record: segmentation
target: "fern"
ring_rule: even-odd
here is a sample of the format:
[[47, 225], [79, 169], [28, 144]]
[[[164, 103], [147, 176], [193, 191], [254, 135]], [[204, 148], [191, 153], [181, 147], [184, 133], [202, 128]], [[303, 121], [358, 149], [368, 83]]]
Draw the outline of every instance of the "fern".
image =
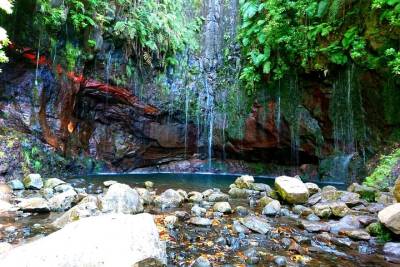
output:
[[333, 22], [340, 17], [341, 10], [342, 11], [343, 11], [345, 6], [346, 0], [331, 0], [331, 5], [330, 5], [328, 17], [330, 22]]

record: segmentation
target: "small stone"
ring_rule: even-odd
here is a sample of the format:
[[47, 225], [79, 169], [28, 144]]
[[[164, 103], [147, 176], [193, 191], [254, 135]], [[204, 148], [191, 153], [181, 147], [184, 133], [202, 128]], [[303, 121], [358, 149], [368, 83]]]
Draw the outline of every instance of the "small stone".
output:
[[108, 190], [104, 196], [101, 200], [101, 206], [103, 212], [123, 213], [128, 214], [134, 214], [142, 212], [144, 210], [142, 201], [137, 191], [125, 184], [116, 183], [110, 186]]
[[174, 213], [177, 218], [181, 221], [183, 221], [189, 219], [190, 215], [185, 211], [175, 211], [175, 213]]
[[104, 181], [103, 184], [105, 187], [110, 187], [112, 185], [117, 183], [117, 181], [111, 180], [107, 180], [109, 181]]
[[23, 184], [20, 180], [16, 179], [9, 181], [8, 184], [13, 190], [22, 190], [24, 189], [24, 185]]
[[253, 265], [259, 263], [260, 259], [260, 258], [259, 254], [255, 248], [250, 248], [246, 250], [243, 253], [246, 258], [246, 263], [249, 264]]
[[203, 208], [196, 204], [197, 205], [194, 205], [191, 209], [191, 213], [196, 216], [199, 217], [203, 216], [206, 214], [207, 210], [204, 208]]
[[244, 217], [246, 216], [249, 215], [250, 211], [245, 207], [241, 206], [237, 206], [236, 209], [236, 213], [239, 215], [237, 216]]
[[274, 263], [278, 266], [285, 266], [287, 265], [287, 261], [285, 257], [281, 256], [278, 256], [274, 258]]
[[184, 199], [182, 200], [187, 200], [188, 198], [188, 193], [185, 191], [181, 189], [178, 189], [177, 191], [179, 195]]
[[295, 214], [297, 214], [301, 216], [307, 216], [313, 213], [312, 209], [301, 205], [295, 205], [292, 210]]
[[202, 200], [203, 202], [203, 197], [202, 193], [193, 191], [188, 193], [189, 202], [200, 203]]
[[11, 233], [13, 233], [17, 231], [17, 228], [14, 226], [9, 226], [5, 228], [4, 231], [10, 234]]
[[250, 196], [253, 192], [253, 190], [245, 189], [235, 188], [231, 188], [228, 193], [230, 197], [235, 198], [246, 198]]
[[218, 202], [214, 204], [213, 209], [215, 211], [223, 213], [231, 213], [232, 210], [230, 204], [227, 202]]
[[343, 234], [351, 238], [351, 239], [358, 240], [363, 240], [368, 241], [371, 237], [368, 232], [364, 231], [366, 230], [358, 229], [353, 229], [349, 230], [343, 230], [338, 233]]
[[248, 234], [251, 232], [248, 228], [244, 226], [237, 221], [234, 221], [232, 227], [233, 232], [237, 233], [241, 233]]
[[173, 215], [169, 215], [164, 218], [164, 224], [166, 227], [171, 229], [174, 228], [174, 225], [175, 227], [178, 221], [178, 218], [177, 217]]
[[44, 187], [40, 190], [40, 194], [47, 200], [51, 199], [54, 195], [54, 190], [52, 188], [48, 188]]
[[315, 194], [321, 192], [321, 190], [317, 184], [308, 182], [306, 183], [305, 184], [305, 185], [307, 188], [310, 196]]
[[191, 266], [192, 267], [210, 267], [212, 266], [210, 262], [206, 257], [202, 256], [199, 257], [195, 260]]
[[154, 183], [151, 181], [146, 181], [144, 184], [145, 188], [150, 189], [152, 189], [154, 187]]
[[138, 193], [140, 197], [145, 205], [149, 205], [153, 203], [153, 197], [149, 191], [148, 189], [142, 188], [135, 188], [135, 189]]
[[155, 199], [155, 202], [156, 206], [161, 207], [161, 209], [171, 208], [175, 208], [180, 206], [183, 203], [184, 199], [178, 192], [172, 189], [168, 189], [159, 196], [158, 195]]
[[328, 232], [330, 231], [330, 227], [329, 224], [322, 222], [313, 222], [305, 220], [301, 220], [301, 226], [306, 230], [309, 232]]
[[309, 214], [306, 218], [306, 220], [314, 222], [319, 221], [320, 221], [320, 218], [316, 215], [312, 213], [313, 214]]
[[73, 204], [77, 202], [78, 197], [77, 193], [73, 190], [70, 190], [56, 195], [49, 199], [49, 206], [51, 211], [59, 212], [67, 210], [71, 208]]
[[208, 226], [212, 225], [212, 221], [210, 219], [206, 218], [196, 217], [192, 217], [191, 219], [190, 217], [189, 223], [194, 225], [201, 226]]
[[389, 242], [384, 245], [383, 251], [385, 256], [385, 260], [387, 260], [387, 261], [400, 264], [400, 243]]
[[330, 203], [330, 208], [332, 212], [333, 215], [339, 217], [343, 217], [347, 215], [350, 211], [350, 210], [344, 202], [337, 202]]
[[40, 174], [28, 174], [23, 180], [24, 187], [27, 189], [36, 189], [38, 190], [42, 188], [43, 186], [43, 182], [42, 178]]
[[262, 212], [262, 214], [269, 216], [274, 216], [280, 213], [281, 207], [281, 205], [279, 201], [275, 200], [273, 200], [265, 206]]
[[329, 204], [325, 203], [318, 203], [312, 207], [314, 212], [318, 217], [327, 218], [332, 215], [331, 209]]
[[264, 207], [271, 202], [275, 200], [274, 199], [267, 196], [262, 196], [264, 197], [260, 198], [258, 202], [260, 207], [262, 208]]
[[215, 192], [211, 194], [207, 197], [208, 201], [213, 202], [219, 202], [228, 201], [229, 199], [229, 195], [226, 194], [221, 192]]
[[273, 229], [266, 219], [260, 217], [254, 216], [248, 216], [244, 218], [239, 219], [241, 220], [240, 221], [243, 225], [252, 230], [261, 234], [266, 234], [270, 232]]

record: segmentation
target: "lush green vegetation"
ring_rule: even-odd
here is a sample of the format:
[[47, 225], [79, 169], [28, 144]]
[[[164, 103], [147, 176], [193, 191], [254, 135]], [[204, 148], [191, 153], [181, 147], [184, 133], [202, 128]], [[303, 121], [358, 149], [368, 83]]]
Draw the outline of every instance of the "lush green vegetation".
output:
[[[0, 28], [0, 63], [3, 63], [8, 61], [8, 59], [4, 52], [3, 48], [9, 44], [9, 41], [8, 36], [6, 30], [1, 27]], [[8, 0], [0, 0], [0, 12], [6, 12], [7, 14], [11, 14], [12, 12], [12, 3]]]
[[[16, 8], [19, 12], [8, 23], [9, 31], [13, 33], [10, 37], [17, 39], [19, 45], [25, 45], [29, 43], [31, 48], [51, 47], [52, 59], [57, 55], [60, 60], [65, 59], [60, 63], [70, 70], [76, 69], [78, 61], [82, 65], [93, 58], [96, 53], [101, 50], [103, 43], [107, 42], [114, 49], [121, 48], [127, 61], [131, 58], [138, 62], [161, 68], [176, 63], [175, 55], [187, 48], [196, 49], [197, 45], [194, 36], [199, 29], [201, 19], [188, 21], [183, 8], [187, 1], [163, 0], [130, 1], [126, 0], [109, 1], [101, 0], [73, 0], [57, 1], [39, 0], [35, 1], [30, 0], [16, 3]], [[18, 32], [13, 28], [19, 27]], [[23, 21], [18, 20], [22, 17]]]
[[383, 189], [385, 189], [392, 185], [397, 177], [393, 176], [393, 172], [396, 166], [399, 166], [400, 162], [400, 148], [394, 150], [391, 154], [382, 156], [378, 165], [375, 169], [371, 175], [366, 178], [365, 183], [366, 185]]
[[246, 62], [240, 78], [245, 82], [247, 89], [251, 91], [260, 86], [262, 80], [266, 78], [281, 79], [290, 71], [297, 71], [301, 73], [316, 71], [327, 73], [332, 65], [343, 65], [352, 62], [364, 67], [381, 71], [389, 70], [395, 75], [400, 75], [400, 53], [399, 49], [400, 31], [400, 0], [300, 0], [296, 1], [278, 0], [240, 0], [242, 23], [239, 36], [243, 47], [243, 52], [246, 57]]

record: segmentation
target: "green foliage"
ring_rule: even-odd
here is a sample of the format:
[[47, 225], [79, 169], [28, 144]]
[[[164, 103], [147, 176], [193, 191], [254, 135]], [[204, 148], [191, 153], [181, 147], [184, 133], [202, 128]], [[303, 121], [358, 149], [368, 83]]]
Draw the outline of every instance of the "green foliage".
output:
[[[400, 0], [302, 0], [295, 1], [277, 0], [240, 0], [242, 23], [239, 34], [239, 39], [243, 46], [243, 52], [246, 58], [241, 77], [250, 93], [257, 89], [264, 78], [282, 79], [289, 70], [301, 72], [323, 71], [329, 69], [331, 64], [342, 65], [352, 62], [368, 68], [389, 69], [396, 75], [400, 75], [400, 54], [399, 50], [400, 30], [399, 16]], [[383, 45], [376, 46], [377, 41]], [[376, 17], [381, 18], [374, 23]]]
[[[0, 63], [3, 63], [8, 62], [8, 59], [3, 49], [10, 43], [6, 30], [1, 27], [0, 28]], [[4, 0], [0, 1], [0, 12], [3, 11], [7, 13], [7, 14], [11, 14], [12, 12], [12, 2], [8, 0]], [[1, 68], [0, 71], [1, 73]]]
[[378, 165], [370, 176], [367, 177], [364, 183], [369, 186], [373, 187], [377, 187], [381, 189], [387, 189], [394, 181], [398, 177], [393, 177], [392, 172], [395, 167], [400, 163], [400, 148], [394, 150], [391, 154], [382, 156]]
[[373, 236], [377, 237], [377, 238], [380, 243], [384, 243], [388, 242], [392, 240], [392, 234], [385, 226], [378, 222], [374, 222], [376, 223], [372, 223], [367, 227], [367, 231]]

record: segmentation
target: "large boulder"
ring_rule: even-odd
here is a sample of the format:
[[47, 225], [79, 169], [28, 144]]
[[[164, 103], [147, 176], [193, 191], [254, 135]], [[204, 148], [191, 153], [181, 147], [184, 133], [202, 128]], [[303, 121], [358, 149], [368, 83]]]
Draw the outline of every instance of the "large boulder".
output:
[[42, 178], [40, 174], [29, 174], [23, 179], [23, 183], [26, 189], [36, 189], [38, 190], [42, 188], [43, 186], [43, 182]]
[[165, 244], [160, 241], [158, 232], [152, 216], [149, 214], [129, 215], [119, 214], [110, 214], [94, 217], [86, 218], [68, 225], [62, 229], [48, 236], [43, 238], [10, 250], [0, 256], [0, 266], [24, 267], [29, 266], [51, 267], [58, 266], [72, 267], [85, 266], [114, 266], [125, 267], [137, 266], [134, 264], [158, 263], [159, 265], [167, 263], [165, 247]]
[[130, 214], [134, 214], [142, 212], [144, 211], [142, 200], [139, 195], [137, 191], [125, 184], [116, 183], [110, 186], [110, 187], [104, 196], [101, 200], [101, 207], [103, 212], [110, 212]]
[[309, 197], [309, 192], [307, 187], [306, 186], [301, 180], [294, 178], [286, 176], [280, 176], [275, 179], [275, 187], [279, 195], [286, 201], [293, 204], [299, 204], [306, 203]]
[[179, 207], [182, 203], [184, 200], [184, 198], [177, 191], [172, 189], [168, 189], [159, 196], [158, 195], [155, 199], [155, 205], [163, 209], [168, 208], [172, 208]]
[[385, 226], [396, 234], [400, 234], [400, 203], [397, 203], [390, 206], [389, 206], [382, 210], [378, 213], [378, 217], [381, 223], [385, 225]]

